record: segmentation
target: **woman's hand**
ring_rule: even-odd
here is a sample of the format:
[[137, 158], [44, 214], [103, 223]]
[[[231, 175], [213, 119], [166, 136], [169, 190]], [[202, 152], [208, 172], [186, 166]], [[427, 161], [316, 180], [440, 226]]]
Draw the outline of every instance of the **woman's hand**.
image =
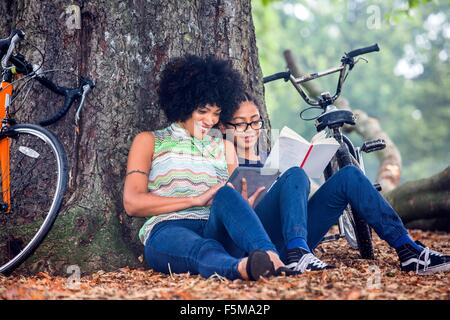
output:
[[[261, 193], [262, 192], [266, 189], [265, 188], [264, 186], [260, 187], [249, 197], [248, 196], [248, 189], [247, 182], [245, 178], [242, 178], [242, 189], [241, 194], [244, 199], [248, 201], [249, 205], [253, 208], [256, 200]], [[226, 184], [234, 189], [234, 186], [230, 183]]]
[[202, 194], [198, 196], [192, 198], [193, 200], [193, 206], [210, 206], [214, 197], [214, 196], [219, 189], [223, 186], [224, 186], [225, 182], [223, 182], [215, 185], [208, 190]]

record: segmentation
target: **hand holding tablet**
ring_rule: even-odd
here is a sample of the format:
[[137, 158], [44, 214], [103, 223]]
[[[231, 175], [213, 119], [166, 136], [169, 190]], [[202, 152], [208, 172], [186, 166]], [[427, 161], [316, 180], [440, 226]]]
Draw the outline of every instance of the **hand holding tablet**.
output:
[[[227, 182], [232, 184], [235, 190], [241, 194], [247, 190], [247, 195], [249, 200], [254, 195], [258, 196], [254, 201], [253, 206], [256, 206], [270, 189], [280, 175], [280, 171], [276, 169], [269, 169], [250, 167], [237, 167], [233, 172]], [[259, 197], [256, 193], [261, 187], [265, 188], [260, 192]], [[244, 178], [244, 183], [242, 181]]]

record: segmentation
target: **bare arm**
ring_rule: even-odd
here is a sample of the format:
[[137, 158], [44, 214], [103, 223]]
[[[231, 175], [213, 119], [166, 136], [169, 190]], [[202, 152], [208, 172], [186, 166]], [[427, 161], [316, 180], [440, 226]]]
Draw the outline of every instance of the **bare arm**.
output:
[[196, 201], [192, 198], [188, 198], [162, 197], [148, 192], [148, 176], [152, 163], [154, 143], [154, 135], [150, 132], [142, 132], [136, 136], [129, 151], [127, 167], [127, 174], [125, 180], [123, 199], [124, 208], [128, 215], [142, 217], [161, 214], [184, 209], [194, 206]]

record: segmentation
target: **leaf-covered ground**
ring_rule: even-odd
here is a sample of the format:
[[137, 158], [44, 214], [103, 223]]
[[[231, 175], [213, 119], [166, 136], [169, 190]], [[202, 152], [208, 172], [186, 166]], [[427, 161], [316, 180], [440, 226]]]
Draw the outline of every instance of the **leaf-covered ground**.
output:
[[[261, 280], [257, 282], [238, 281], [230, 281], [216, 276], [209, 279], [183, 274], [165, 275], [148, 270], [123, 268], [115, 272], [107, 272], [101, 271], [81, 278], [79, 283], [63, 277], [55, 277], [42, 273], [29, 277], [18, 275], [7, 277], [0, 276], [0, 299], [202, 299], [368, 299], [450, 299], [450, 273], [427, 276], [421, 276], [400, 272], [395, 252], [376, 236], [376, 261], [359, 260], [357, 252], [349, 248], [345, 240], [322, 244], [316, 252], [324, 261], [333, 263], [339, 267], [330, 271], [309, 273], [293, 277], [281, 277]], [[421, 240], [438, 251], [450, 253], [450, 234], [444, 233], [412, 231], [413, 237]]]

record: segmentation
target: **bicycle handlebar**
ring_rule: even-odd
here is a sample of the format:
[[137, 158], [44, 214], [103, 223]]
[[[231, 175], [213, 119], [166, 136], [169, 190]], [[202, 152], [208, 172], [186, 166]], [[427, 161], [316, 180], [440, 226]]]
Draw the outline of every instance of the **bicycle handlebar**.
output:
[[285, 72], [280, 72], [263, 78], [263, 83], [266, 83], [281, 79], [284, 79], [285, 82], [289, 80], [291, 75], [291, 73], [289, 70]]
[[[40, 125], [47, 126], [56, 122], [62, 118], [67, 113], [74, 101], [78, 98], [84, 97], [95, 85], [92, 80], [85, 78], [81, 78], [80, 85], [76, 88], [70, 88], [59, 86], [47, 78], [34, 73], [33, 67], [21, 54], [12, 55], [15, 46], [19, 41], [24, 39], [24, 33], [20, 30], [13, 30], [8, 38], [0, 40], [0, 58], [3, 69], [7, 68], [9, 61], [16, 69], [16, 73], [32, 76], [41, 84], [53, 92], [64, 97], [64, 104], [58, 111], [45, 120], [39, 122]], [[83, 98], [79, 106], [79, 111], [82, 107], [84, 102]]]
[[11, 56], [16, 44], [20, 41], [24, 39], [25, 35], [23, 31], [16, 29], [14, 30], [13, 30], [8, 38], [0, 40], [0, 51], [1, 65], [4, 70], [7, 66], [8, 61]]
[[[320, 107], [324, 109], [335, 101], [340, 95], [343, 84], [349, 71], [353, 68], [357, 61], [355, 62], [354, 58], [360, 55], [380, 50], [378, 44], [353, 50], [348, 53], [345, 53], [341, 60], [341, 66], [324, 71], [310, 74], [297, 78], [291, 75], [290, 71], [276, 73], [272, 75], [263, 78], [263, 83], [266, 83], [280, 79], [289, 80], [296, 89], [306, 103], [315, 107]], [[332, 96], [327, 93], [322, 94], [318, 99], [310, 98], [305, 92], [300, 85], [301, 84], [339, 71], [339, 78], [335, 94]]]
[[[69, 110], [75, 100], [83, 96], [85, 91], [87, 92], [91, 89], [95, 87], [95, 85], [91, 79], [81, 78], [80, 85], [78, 88], [69, 88], [58, 86], [48, 79], [47, 78], [38, 76], [36, 80], [50, 90], [60, 95], [64, 96], [64, 103], [62, 108], [52, 115], [45, 120], [38, 122], [42, 126], [47, 126], [56, 122], [62, 118]], [[81, 106], [82, 101], [79, 108], [83, 107]]]
[[347, 57], [353, 58], [360, 55], [372, 52], [378, 51], [380, 50], [378, 44], [374, 44], [374, 45], [366, 47], [353, 50], [346, 54]]

